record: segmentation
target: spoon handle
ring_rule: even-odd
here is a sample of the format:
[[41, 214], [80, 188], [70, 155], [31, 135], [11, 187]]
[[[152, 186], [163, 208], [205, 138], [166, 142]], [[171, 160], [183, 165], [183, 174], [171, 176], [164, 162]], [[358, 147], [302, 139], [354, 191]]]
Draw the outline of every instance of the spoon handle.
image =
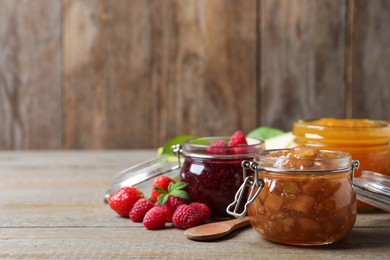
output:
[[230, 230], [233, 231], [249, 225], [250, 223], [250, 217], [247, 216], [243, 218], [235, 219], [231, 220], [231, 225], [232, 225]]
[[208, 241], [217, 239], [227, 235], [228, 234], [237, 229], [242, 228], [250, 224], [250, 217], [246, 217], [241, 219], [234, 219], [225, 221], [215, 222], [205, 224], [188, 229], [184, 231], [184, 235], [188, 238], [193, 240], [204, 241]]

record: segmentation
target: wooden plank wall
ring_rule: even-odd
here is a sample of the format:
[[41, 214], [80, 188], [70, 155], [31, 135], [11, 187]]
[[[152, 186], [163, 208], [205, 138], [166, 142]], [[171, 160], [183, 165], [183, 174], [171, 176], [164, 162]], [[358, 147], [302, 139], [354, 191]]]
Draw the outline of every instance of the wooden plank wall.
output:
[[248, 0], [244, 1], [222, 0], [120, 0], [113, 1], [97, 0], [0, 0], [0, 149], [86, 149], [153, 148], [160, 146], [168, 139], [181, 134], [203, 135], [228, 135], [238, 129], [248, 132], [262, 124], [289, 131], [295, 119], [329, 116], [338, 117], [360, 117], [390, 120], [390, 29], [390, 1], [384, 0]]

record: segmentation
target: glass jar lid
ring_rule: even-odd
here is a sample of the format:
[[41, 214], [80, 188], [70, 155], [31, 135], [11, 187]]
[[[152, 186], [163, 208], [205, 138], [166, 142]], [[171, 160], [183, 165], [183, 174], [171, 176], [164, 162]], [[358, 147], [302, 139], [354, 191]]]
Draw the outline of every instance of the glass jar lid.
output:
[[384, 210], [390, 212], [390, 176], [385, 175], [378, 173], [370, 171], [363, 171], [361, 176], [353, 179], [353, 186], [357, 194], [359, 200], [360, 200], [376, 207]]
[[161, 175], [166, 175], [172, 178], [178, 176], [179, 162], [168, 157], [168, 156], [163, 155], [153, 159], [133, 166], [123, 170], [115, 175], [113, 178], [111, 186], [107, 191], [104, 197], [104, 201], [107, 202], [111, 195], [119, 189], [125, 187], [135, 186], [145, 193], [145, 189], [150, 188], [152, 185], [148, 185], [148, 181], [150, 181], [154, 178]]

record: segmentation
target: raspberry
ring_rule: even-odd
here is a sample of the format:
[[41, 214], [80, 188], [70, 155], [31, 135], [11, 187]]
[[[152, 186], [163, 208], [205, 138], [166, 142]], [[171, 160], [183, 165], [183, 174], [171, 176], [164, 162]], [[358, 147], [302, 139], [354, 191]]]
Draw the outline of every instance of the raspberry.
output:
[[180, 205], [176, 210], [172, 216], [172, 220], [175, 226], [180, 229], [187, 229], [196, 226], [200, 223], [200, 217], [195, 208], [188, 205]]
[[173, 182], [174, 184], [175, 182], [175, 181], [169, 177], [164, 175], [162, 176], [157, 177], [153, 183], [152, 188], [151, 199], [155, 201], [156, 201], [161, 192], [156, 191], [155, 187], [156, 188], [161, 189], [167, 191], [168, 189], [169, 183]]
[[168, 216], [167, 219], [168, 221], [172, 221], [172, 216], [175, 211], [180, 205], [187, 204], [187, 202], [185, 199], [179, 198], [171, 195], [167, 198], [169, 199], [164, 203], [163, 208], [165, 208], [167, 212]]
[[247, 145], [246, 137], [244, 133], [242, 131], [238, 130], [231, 136], [231, 137], [229, 141], [229, 146]]
[[227, 147], [227, 145], [224, 140], [217, 140], [207, 148], [207, 152], [210, 154], [216, 154], [223, 155], [227, 153], [226, 145]]
[[197, 212], [199, 216], [200, 219], [200, 223], [202, 223], [206, 221], [210, 218], [211, 214], [209, 207], [206, 204], [197, 202], [192, 202], [194, 203], [189, 204], [189, 206], [193, 207]]
[[142, 222], [145, 215], [150, 209], [154, 207], [154, 203], [150, 200], [149, 199], [141, 198], [135, 203], [129, 215], [130, 219], [134, 222]]
[[154, 230], [162, 228], [165, 224], [167, 219], [167, 214], [166, 210], [159, 206], [155, 206], [149, 210], [145, 215], [143, 222], [144, 226], [149, 230]]
[[236, 147], [232, 148], [234, 152], [234, 154], [246, 154], [250, 152], [247, 146], [248, 145], [242, 144], [237, 145]]
[[124, 217], [129, 217], [129, 214], [135, 203], [143, 196], [142, 192], [137, 189], [138, 188], [130, 187], [123, 187], [118, 190], [109, 198], [108, 203], [111, 208], [121, 216]]

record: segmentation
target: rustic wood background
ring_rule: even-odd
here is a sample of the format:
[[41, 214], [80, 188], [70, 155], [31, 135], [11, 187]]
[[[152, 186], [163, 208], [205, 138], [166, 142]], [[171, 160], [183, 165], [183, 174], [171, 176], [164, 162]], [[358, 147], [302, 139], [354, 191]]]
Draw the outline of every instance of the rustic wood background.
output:
[[0, 0], [0, 149], [83, 149], [156, 148], [168, 139], [181, 134], [204, 135], [227, 135], [239, 128], [247, 132], [261, 125], [265, 125], [290, 130], [295, 119], [317, 117], [360, 117], [390, 120], [390, 1], [384, 0], [247, 0], [243, 1], [225, 0], [26, 0]]

